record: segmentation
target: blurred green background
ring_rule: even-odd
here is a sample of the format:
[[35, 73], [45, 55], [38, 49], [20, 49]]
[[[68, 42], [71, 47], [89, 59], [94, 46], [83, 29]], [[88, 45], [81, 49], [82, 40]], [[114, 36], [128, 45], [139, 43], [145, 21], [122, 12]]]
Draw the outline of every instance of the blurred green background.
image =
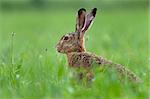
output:
[[[0, 0], [0, 99], [70, 99], [74, 98], [85, 99], [117, 99], [148, 99], [149, 91], [149, 75], [150, 71], [148, 67], [149, 60], [148, 53], [149, 50], [148, 45], [148, 0], [77, 0], [8, 0]], [[94, 7], [98, 7], [98, 12], [91, 29], [87, 31], [85, 38], [86, 42], [85, 45], [88, 51], [107, 58], [115, 62], [123, 64], [137, 74], [143, 81], [143, 83], [135, 85], [128, 82], [124, 84], [120, 83], [117, 79], [115, 72], [110, 70], [102, 71], [98, 69], [95, 70], [95, 79], [91, 86], [86, 86], [84, 80], [83, 82], [79, 82], [72, 78], [70, 73], [72, 70], [68, 67], [65, 55], [59, 54], [55, 51], [55, 46], [63, 34], [75, 31], [75, 25], [76, 11], [83, 6], [88, 10]]]

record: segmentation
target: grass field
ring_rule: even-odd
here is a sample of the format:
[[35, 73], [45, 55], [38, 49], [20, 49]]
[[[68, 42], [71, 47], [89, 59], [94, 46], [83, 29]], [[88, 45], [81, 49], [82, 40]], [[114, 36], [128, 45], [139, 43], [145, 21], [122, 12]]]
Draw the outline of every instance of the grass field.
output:
[[[123, 64], [137, 74], [143, 80], [143, 84], [137, 84], [135, 85], [128, 82], [124, 84], [120, 83], [117, 79], [115, 73], [107, 70], [104, 72], [100, 72], [99, 70], [95, 70], [95, 79], [91, 86], [86, 86], [84, 82], [77, 82], [76, 80], [72, 79], [70, 73], [73, 71], [68, 67], [65, 55], [57, 53], [55, 49], [56, 44], [62, 35], [68, 32], [74, 31], [75, 27], [75, 18], [76, 10], [44, 10], [36, 11], [38, 10], [24, 11], [5, 11], [1, 12], [0, 19], [0, 87], [0, 99], [70, 99], [74, 98], [93, 99], [137, 99], [148, 99], [149, 90], [149, 78], [148, 78], [150, 71], [148, 67], [149, 58], [148, 55], [148, 9], [129, 9], [127, 10], [117, 10], [113, 11], [103, 10], [99, 10], [92, 27], [85, 35], [87, 51], [91, 52], [109, 59], [115, 62]], [[15, 32], [15, 35], [12, 35], [12, 32]]]

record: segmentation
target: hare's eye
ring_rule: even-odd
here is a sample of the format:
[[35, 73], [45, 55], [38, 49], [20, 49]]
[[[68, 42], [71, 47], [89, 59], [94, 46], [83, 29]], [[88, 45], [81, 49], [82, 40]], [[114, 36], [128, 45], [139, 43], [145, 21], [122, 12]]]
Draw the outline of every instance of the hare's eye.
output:
[[64, 40], [68, 40], [69, 38], [70, 37], [66, 36], [65, 35]]

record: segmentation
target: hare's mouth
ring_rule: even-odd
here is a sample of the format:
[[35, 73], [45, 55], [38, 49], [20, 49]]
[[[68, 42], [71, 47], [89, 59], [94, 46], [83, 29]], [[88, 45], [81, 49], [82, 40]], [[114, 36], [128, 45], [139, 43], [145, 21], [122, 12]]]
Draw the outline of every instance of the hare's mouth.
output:
[[56, 48], [57, 52], [61, 52], [61, 50], [57, 45]]
[[57, 52], [61, 53], [61, 50], [57, 48]]
[[61, 53], [61, 47], [57, 45], [56, 44], [56, 48], [57, 52]]

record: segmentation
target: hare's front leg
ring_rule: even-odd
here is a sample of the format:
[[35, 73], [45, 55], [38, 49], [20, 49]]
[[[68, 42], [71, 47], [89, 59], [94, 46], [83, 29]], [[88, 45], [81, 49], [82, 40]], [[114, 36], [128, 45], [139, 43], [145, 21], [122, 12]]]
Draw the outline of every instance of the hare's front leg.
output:
[[91, 81], [94, 77], [94, 73], [93, 75], [92, 71], [87, 71], [89, 72], [82, 72], [78, 73], [78, 78], [79, 80], [83, 80], [83, 79], [87, 81]]
[[91, 81], [94, 77], [94, 73], [93, 75], [92, 71], [88, 71], [86, 74], [86, 77], [87, 81]]

